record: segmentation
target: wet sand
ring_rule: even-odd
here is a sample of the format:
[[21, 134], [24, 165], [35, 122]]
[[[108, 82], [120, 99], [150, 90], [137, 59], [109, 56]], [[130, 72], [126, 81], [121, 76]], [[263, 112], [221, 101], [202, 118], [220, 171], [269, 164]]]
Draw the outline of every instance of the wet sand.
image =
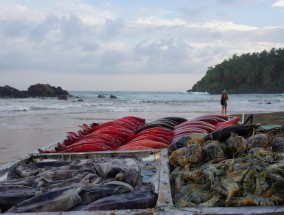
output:
[[[39, 149], [51, 144], [63, 141], [66, 136], [66, 132], [71, 131], [76, 132], [81, 128], [78, 126], [84, 124], [82, 123], [90, 124], [97, 121], [98, 123], [110, 121], [125, 116], [131, 115], [143, 118], [148, 122], [155, 120], [161, 117], [166, 117], [170, 116], [183, 117], [189, 119], [199, 116], [213, 113], [195, 112], [197, 113], [179, 113], [175, 114], [171, 113], [163, 113], [137, 112], [133, 113], [119, 112], [114, 113], [85, 113], [63, 114], [19, 116], [15, 117], [11, 117], [8, 119], [4, 117], [0, 117], [0, 165], [35, 152]], [[270, 124], [277, 124], [284, 125], [284, 112], [276, 112], [274, 113], [262, 113], [254, 114], [254, 118], [253, 123]], [[245, 114], [244, 119], [246, 119], [249, 114]]]

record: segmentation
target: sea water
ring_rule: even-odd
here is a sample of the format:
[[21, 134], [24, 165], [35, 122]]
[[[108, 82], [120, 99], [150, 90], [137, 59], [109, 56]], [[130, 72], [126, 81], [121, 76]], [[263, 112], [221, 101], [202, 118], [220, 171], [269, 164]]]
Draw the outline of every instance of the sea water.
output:
[[[59, 113], [78, 113], [82, 112], [87, 113], [114, 112], [128, 112], [135, 116], [135, 112], [147, 112], [156, 113], [160, 112], [171, 113], [182, 113], [186, 112], [191, 113], [203, 113], [214, 112], [219, 113], [221, 108], [220, 103], [220, 95], [213, 95], [206, 93], [168, 92], [138, 92], [104, 91], [70, 91], [72, 97], [66, 100], [59, 100], [56, 98], [35, 98], [13, 99], [0, 99], [0, 117], [7, 116], [29, 115]], [[284, 103], [284, 94], [229, 94], [228, 107], [228, 114], [252, 113], [273, 112], [283, 111]], [[106, 98], [98, 98], [99, 94]], [[117, 98], [110, 98], [111, 95]]]

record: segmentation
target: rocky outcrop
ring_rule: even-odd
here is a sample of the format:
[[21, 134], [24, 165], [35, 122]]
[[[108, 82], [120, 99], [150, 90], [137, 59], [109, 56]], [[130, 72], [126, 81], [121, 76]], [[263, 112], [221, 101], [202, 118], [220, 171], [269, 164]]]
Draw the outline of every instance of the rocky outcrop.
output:
[[28, 89], [27, 94], [32, 97], [58, 97], [62, 98], [64, 96], [69, 96], [69, 94], [66, 90], [62, 90], [62, 88], [61, 87], [57, 87], [51, 86], [48, 84], [37, 84], [35, 85], [31, 85]]
[[105, 96], [100, 94], [96, 97], [99, 98], [105, 98]]
[[23, 91], [21, 91], [19, 90], [14, 88], [7, 85], [3, 86], [5, 87], [0, 87], [0, 98], [26, 98], [30, 97]]
[[[104, 95], [100, 94], [96, 97], [99, 98], [106, 98], [106, 96]], [[117, 97], [113, 95], [109, 95], [109, 98], [112, 99], [117, 99]]]
[[27, 91], [21, 91], [7, 85], [3, 87], [0, 87], [0, 98], [19, 98], [38, 97], [57, 97], [60, 99], [66, 100], [70, 95], [67, 91], [62, 89], [61, 87], [57, 87], [51, 86], [48, 84], [37, 84], [35, 85], [31, 85], [28, 89]]

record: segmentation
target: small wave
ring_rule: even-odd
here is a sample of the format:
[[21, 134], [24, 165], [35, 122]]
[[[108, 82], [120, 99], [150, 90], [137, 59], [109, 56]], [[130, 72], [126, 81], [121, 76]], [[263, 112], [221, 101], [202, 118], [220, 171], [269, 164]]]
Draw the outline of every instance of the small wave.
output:
[[[50, 110], [59, 110], [60, 108], [51, 107], [41, 106], [32, 106], [31, 105], [30, 110], [35, 111]], [[63, 109], [62, 107], [61, 109]]]
[[189, 92], [190, 94], [199, 95], [208, 95], [210, 94], [206, 91], [204, 92]]
[[28, 110], [26, 109], [17, 110], [19, 109], [15, 110], [11, 110], [14, 112], [26, 112]]

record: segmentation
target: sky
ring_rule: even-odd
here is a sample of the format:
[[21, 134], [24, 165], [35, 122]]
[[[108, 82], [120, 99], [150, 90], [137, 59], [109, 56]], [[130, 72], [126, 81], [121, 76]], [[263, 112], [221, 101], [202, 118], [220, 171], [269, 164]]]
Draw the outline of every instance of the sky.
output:
[[64, 90], [155, 91], [179, 91], [184, 92], [189, 89], [206, 74], [208, 67], [213, 67], [236, 54], [238, 55], [280, 48], [284, 48], [284, 0], [150, 0], [112, 0], [106, 1], [90, 0], [0, 0], [0, 86], [8, 85], [21, 90], [25, 90], [31, 85], [39, 83], [61, 86]]

